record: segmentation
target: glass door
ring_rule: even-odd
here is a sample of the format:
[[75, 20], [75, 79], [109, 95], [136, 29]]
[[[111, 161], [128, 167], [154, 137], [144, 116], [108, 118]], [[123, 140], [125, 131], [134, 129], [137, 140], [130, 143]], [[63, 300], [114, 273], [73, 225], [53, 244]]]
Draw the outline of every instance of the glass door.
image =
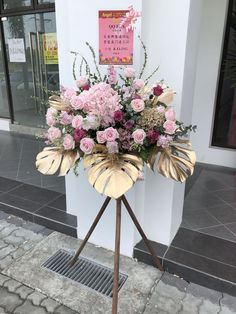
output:
[[8, 64], [15, 122], [19, 124], [36, 127], [45, 127], [45, 120], [46, 102], [49, 90], [59, 90], [59, 84], [58, 63], [57, 52], [56, 28], [55, 17], [55, 12], [46, 12], [48, 13], [31, 14], [4, 18], [3, 24], [5, 40], [8, 58]]

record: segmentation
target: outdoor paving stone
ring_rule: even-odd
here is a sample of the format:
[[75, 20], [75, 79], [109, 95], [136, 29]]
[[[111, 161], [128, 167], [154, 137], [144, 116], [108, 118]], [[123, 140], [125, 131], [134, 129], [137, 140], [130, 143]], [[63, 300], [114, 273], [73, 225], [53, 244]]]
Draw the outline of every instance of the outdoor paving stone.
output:
[[199, 308], [199, 312], [197, 313], [202, 314], [215, 314], [219, 312], [220, 310], [220, 309], [219, 305], [217, 305], [213, 303], [208, 300], [203, 300], [203, 301]]
[[76, 312], [69, 308], [63, 305], [60, 306], [56, 309], [54, 314], [75, 314], [79, 312]]
[[224, 294], [222, 299], [221, 300], [221, 304], [222, 306], [226, 306], [230, 309], [234, 311], [236, 314], [236, 298], [232, 296]]
[[8, 255], [12, 252], [15, 251], [15, 247], [11, 245], [8, 246], [1, 249], [0, 250], [0, 259], [1, 259]]
[[9, 214], [6, 213], [2, 211], [0, 211], [0, 220], [7, 219], [9, 215]]
[[19, 228], [15, 226], [7, 223], [6, 224], [2, 224], [1, 226], [1, 220], [0, 222], [0, 228], [2, 227], [2, 229], [0, 229], [1, 232], [0, 233], [0, 237], [1, 239], [6, 237], [10, 235], [13, 232]]
[[7, 311], [6, 313], [4, 309], [0, 307], [0, 314], [7, 314]]
[[6, 237], [5, 239], [4, 237], [4, 241], [8, 243], [14, 245], [12, 246], [17, 246], [23, 243], [25, 240], [24, 238], [16, 236], [14, 234], [10, 234], [12, 235]]
[[1, 260], [0, 261], [0, 270], [2, 270], [8, 266], [12, 263], [13, 259], [9, 254], [8, 256], [7, 256]]
[[41, 235], [33, 232], [33, 231], [21, 228], [20, 228], [14, 232], [14, 235], [18, 237], [21, 237], [25, 239], [30, 239], [31, 241], [35, 241], [35, 242], [39, 241], [44, 237]]
[[191, 282], [187, 288], [187, 293], [188, 293], [196, 297], [203, 298], [210, 300], [212, 303], [219, 304], [219, 301], [222, 297], [222, 293], [214, 290], [209, 289], [205, 287], [192, 283]]
[[[0, 293], [1, 297], [0, 300], [0, 307], [4, 308], [6, 312], [13, 313], [16, 307], [20, 306], [23, 303], [19, 296], [16, 294], [8, 292], [8, 291], [6, 288], [0, 287]], [[29, 314], [30, 312], [26, 313]]]
[[28, 300], [26, 300], [23, 305], [19, 306], [14, 312], [14, 314], [47, 314], [47, 312], [44, 308], [36, 306], [35, 306]]
[[0, 273], [0, 285], [1, 287], [4, 283], [5, 282], [10, 279], [9, 278], [9, 277], [6, 276]]
[[0, 240], [0, 249], [1, 249], [7, 246], [7, 245], [4, 241]]
[[33, 293], [28, 296], [28, 298], [33, 304], [34, 305], [40, 305], [41, 302], [45, 299], [46, 299], [46, 296], [43, 294], [37, 291], [34, 291]]
[[[199, 312], [200, 307], [203, 303], [203, 300], [200, 298], [198, 298], [188, 293], [182, 301], [182, 308], [180, 312], [182, 314], [198, 314]], [[204, 314], [206, 314], [205, 312]]]
[[26, 299], [28, 295], [32, 293], [34, 290], [24, 285], [22, 285], [15, 290], [15, 291], [22, 299]]
[[11, 279], [7, 281], [2, 285], [10, 292], [15, 292], [15, 290], [21, 286], [21, 283], [12, 279]]
[[46, 310], [50, 313], [54, 313], [54, 311], [55, 311], [58, 306], [59, 308], [59, 303], [53, 300], [53, 299], [48, 298], [44, 300], [43, 300], [41, 304], [40, 305], [46, 308]]

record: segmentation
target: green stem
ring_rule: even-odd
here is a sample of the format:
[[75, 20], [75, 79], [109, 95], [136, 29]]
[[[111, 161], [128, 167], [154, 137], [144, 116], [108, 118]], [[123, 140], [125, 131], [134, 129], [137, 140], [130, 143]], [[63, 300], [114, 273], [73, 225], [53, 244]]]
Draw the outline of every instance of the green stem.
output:
[[87, 42], [86, 43], [86, 44], [89, 48], [92, 54], [93, 58], [93, 59], [97, 73], [100, 81], [102, 81], [101, 73], [100, 73], [96, 60], [96, 55], [94, 50], [91, 45]]

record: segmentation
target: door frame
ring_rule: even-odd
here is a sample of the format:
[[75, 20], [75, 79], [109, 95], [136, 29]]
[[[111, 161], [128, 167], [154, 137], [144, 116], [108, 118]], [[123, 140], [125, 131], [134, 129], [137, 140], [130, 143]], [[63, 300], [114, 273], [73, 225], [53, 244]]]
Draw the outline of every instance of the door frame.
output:
[[3, 67], [5, 77], [6, 85], [6, 90], [9, 112], [9, 116], [11, 117], [5, 117], [0, 115], [0, 118], [10, 118], [11, 123], [13, 124], [15, 120], [14, 119], [14, 110], [12, 94], [11, 90], [9, 70], [8, 63], [7, 53], [3, 27], [3, 22], [2, 18], [7, 17], [23, 15], [34, 14], [40, 13], [55, 12], [55, 4], [38, 4], [38, 0], [32, 0], [32, 5], [28, 7], [24, 7], [15, 9], [4, 10], [3, 7], [3, 1], [5, 0], [0, 0], [0, 44], [2, 49]]

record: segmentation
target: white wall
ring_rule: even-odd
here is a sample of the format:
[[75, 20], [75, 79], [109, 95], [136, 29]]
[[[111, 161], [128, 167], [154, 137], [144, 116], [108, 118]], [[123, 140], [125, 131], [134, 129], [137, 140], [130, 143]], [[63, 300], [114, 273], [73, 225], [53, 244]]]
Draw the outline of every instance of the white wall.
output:
[[223, 40], [228, 0], [204, 0], [203, 13], [201, 27], [201, 33], [199, 45], [196, 82], [194, 100], [192, 123], [198, 125], [197, 133], [190, 138], [197, 153], [197, 160], [200, 162], [232, 167], [236, 167], [236, 154], [235, 150], [216, 148], [218, 147], [211, 147], [212, 126], [213, 124], [217, 85]]

